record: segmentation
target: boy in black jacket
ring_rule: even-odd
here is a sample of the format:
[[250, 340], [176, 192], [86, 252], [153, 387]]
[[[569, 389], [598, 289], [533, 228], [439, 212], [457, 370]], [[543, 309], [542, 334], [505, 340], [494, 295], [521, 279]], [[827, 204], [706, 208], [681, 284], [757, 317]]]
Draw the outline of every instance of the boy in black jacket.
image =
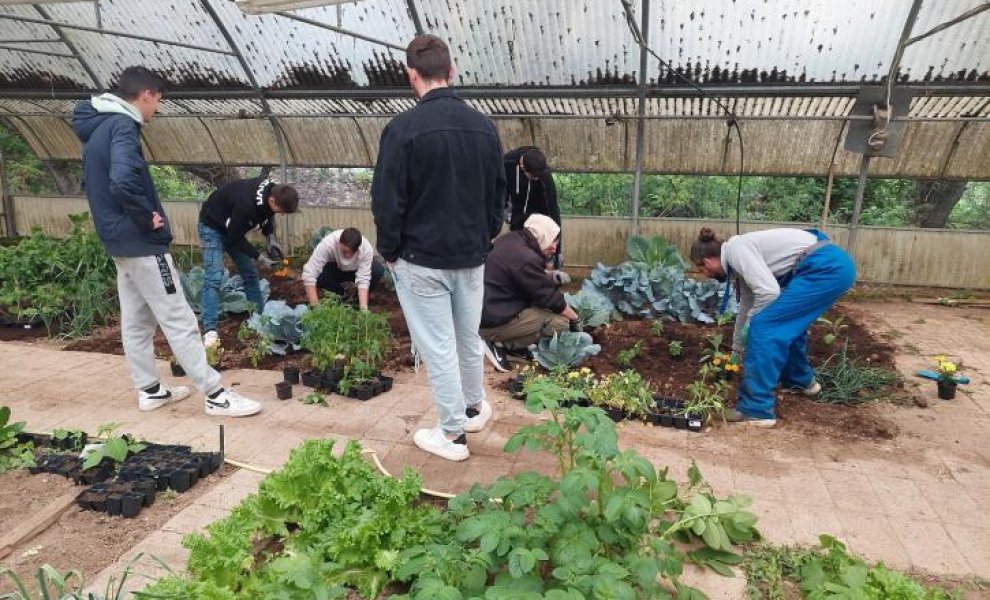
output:
[[[295, 213], [298, 207], [298, 193], [293, 187], [276, 183], [263, 177], [231, 181], [213, 192], [201, 208], [198, 229], [203, 257], [204, 283], [202, 294], [202, 316], [205, 346], [219, 345], [217, 330], [219, 314], [219, 291], [222, 283], [224, 266], [223, 255], [228, 254], [234, 262], [243, 280], [247, 297], [255, 306], [256, 312], [264, 309], [259, 283], [259, 276], [255, 261], [259, 260], [271, 266], [274, 261], [281, 261], [283, 256], [274, 234], [274, 214]], [[267, 256], [263, 257], [244, 236], [255, 227], [260, 227], [268, 241]]]
[[[545, 156], [541, 150], [534, 146], [523, 146], [504, 153], [504, 160], [507, 182], [507, 200], [510, 211], [510, 231], [518, 231], [524, 229], [524, 223], [532, 214], [542, 214], [551, 218], [558, 226], [562, 226], [556, 188], [552, 173]], [[551, 259], [554, 269], [562, 268], [562, 251], [559, 245]]]

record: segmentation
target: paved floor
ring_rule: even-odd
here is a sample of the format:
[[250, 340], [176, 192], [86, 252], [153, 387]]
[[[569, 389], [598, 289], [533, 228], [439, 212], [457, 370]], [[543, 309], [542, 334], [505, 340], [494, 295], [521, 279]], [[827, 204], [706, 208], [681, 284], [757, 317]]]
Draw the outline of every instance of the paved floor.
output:
[[[891, 441], [838, 442], [823, 438], [806, 438], [784, 428], [756, 431], [724, 426], [701, 435], [634, 424], [621, 425], [621, 440], [682, 480], [693, 458], [719, 494], [742, 493], [754, 496], [753, 510], [761, 517], [759, 526], [771, 542], [813, 544], [822, 532], [847, 540], [852, 550], [890, 565], [945, 574], [990, 576], [990, 444], [986, 443], [990, 422], [990, 397], [985, 374], [990, 374], [990, 330], [980, 317], [940, 307], [866, 305], [865, 310], [877, 314], [876, 326], [896, 338], [909, 334], [915, 347], [898, 360], [905, 373], [924, 366], [925, 356], [955, 348], [975, 382], [953, 404], [934, 400], [934, 383], [918, 389], [931, 403], [930, 409], [884, 407], [884, 412], [901, 427], [902, 434]], [[421, 471], [428, 487], [456, 493], [476, 481], [487, 483], [502, 475], [532, 469], [552, 473], [554, 466], [548, 457], [529, 453], [506, 455], [501, 447], [518, 426], [535, 421], [520, 403], [490, 389], [497, 417], [487, 430], [470, 438], [471, 460], [457, 466], [425, 454], [412, 446], [411, 431], [435, 423], [425, 373], [401, 373], [392, 392], [364, 403], [331, 396], [329, 408], [275, 400], [273, 386], [281, 375], [264, 371], [231, 371], [224, 378], [266, 405], [263, 414], [253, 418], [224, 420], [205, 416], [198, 396], [154, 413], [139, 413], [122, 357], [59, 351], [39, 345], [4, 343], [0, 345], [0, 403], [11, 406], [14, 419], [27, 421], [31, 430], [42, 431], [63, 427], [94, 431], [102, 422], [123, 422], [122, 430], [160, 442], [182, 443], [213, 450], [219, 446], [219, 425], [223, 423], [228, 457], [265, 468], [277, 468], [300, 441], [315, 437], [353, 438], [376, 451], [391, 472], [411, 467]], [[178, 516], [134, 550], [150, 549], [181, 570], [185, 555], [179, 544], [182, 535], [216, 519], [256, 487], [261, 475], [242, 471]], [[700, 575], [712, 597], [742, 598], [742, 581]], [[951, 335], [953, 327], [971, 332], [967, 338]]]

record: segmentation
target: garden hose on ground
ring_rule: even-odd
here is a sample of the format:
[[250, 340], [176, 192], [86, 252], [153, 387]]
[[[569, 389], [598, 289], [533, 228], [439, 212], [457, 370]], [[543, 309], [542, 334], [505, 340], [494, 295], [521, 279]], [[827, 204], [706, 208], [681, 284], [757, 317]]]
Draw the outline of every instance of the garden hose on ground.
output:
[[[224, 463], [228, 464], [235, 467], [266, 475], [272, 473], [272, 469], [252, 465], [224, 457]], [[377, 469], [384, 475], [390, 478], [394, 478], [386, 469], [379, 459], [375, 450], [366, 448], [362, 450], [362, 453], [370, 456]], [[420, 491], [422, 494], [437, 498], [448, 499], [455, 498], [454, 494], [429, 489], [424, 487]]]

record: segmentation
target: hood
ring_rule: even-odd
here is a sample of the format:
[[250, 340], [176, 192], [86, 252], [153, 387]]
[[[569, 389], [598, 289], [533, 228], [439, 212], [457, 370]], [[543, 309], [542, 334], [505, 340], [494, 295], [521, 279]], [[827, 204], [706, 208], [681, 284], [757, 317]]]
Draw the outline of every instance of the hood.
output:
[[72, 122], [73, 129], [82, 142], [86, 143], [96, 128], [108, 117], [117, 114], [123, 114], [134, 120], [140, 125], [143, 121], [140, 113], [134, 106], [112, 94], [107, 93], [99, 96], [95, 96], [88, 100], [80, 101], [75, 107]]
[[524, 224], [525, 229], [529, 231], [534, 237], [539, 245], [541, 251], [544, 251], [556, 240], [560, 233], [560, 228], [552, 218], [538, 213], [534, 213], [527, 218]]

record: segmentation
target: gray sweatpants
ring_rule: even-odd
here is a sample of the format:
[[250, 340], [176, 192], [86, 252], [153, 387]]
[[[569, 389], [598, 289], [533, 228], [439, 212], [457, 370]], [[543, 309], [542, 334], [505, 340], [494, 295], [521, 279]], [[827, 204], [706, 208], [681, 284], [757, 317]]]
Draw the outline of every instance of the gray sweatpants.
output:
[[175, 357], [198, 390], [204, 394], [216, 392], [221, 386], [221, 375], [208, 364], [196, 316], [186, 300], [171, 254], [153, 256], [133, 257], [113, 257], [117, 270], [117, 285], [121, 311], [121, 336], [126, 360], [136, 389], [147, 389], [160, 381], [154, 354], [153, 339], [156, 328], [160, 326]]

